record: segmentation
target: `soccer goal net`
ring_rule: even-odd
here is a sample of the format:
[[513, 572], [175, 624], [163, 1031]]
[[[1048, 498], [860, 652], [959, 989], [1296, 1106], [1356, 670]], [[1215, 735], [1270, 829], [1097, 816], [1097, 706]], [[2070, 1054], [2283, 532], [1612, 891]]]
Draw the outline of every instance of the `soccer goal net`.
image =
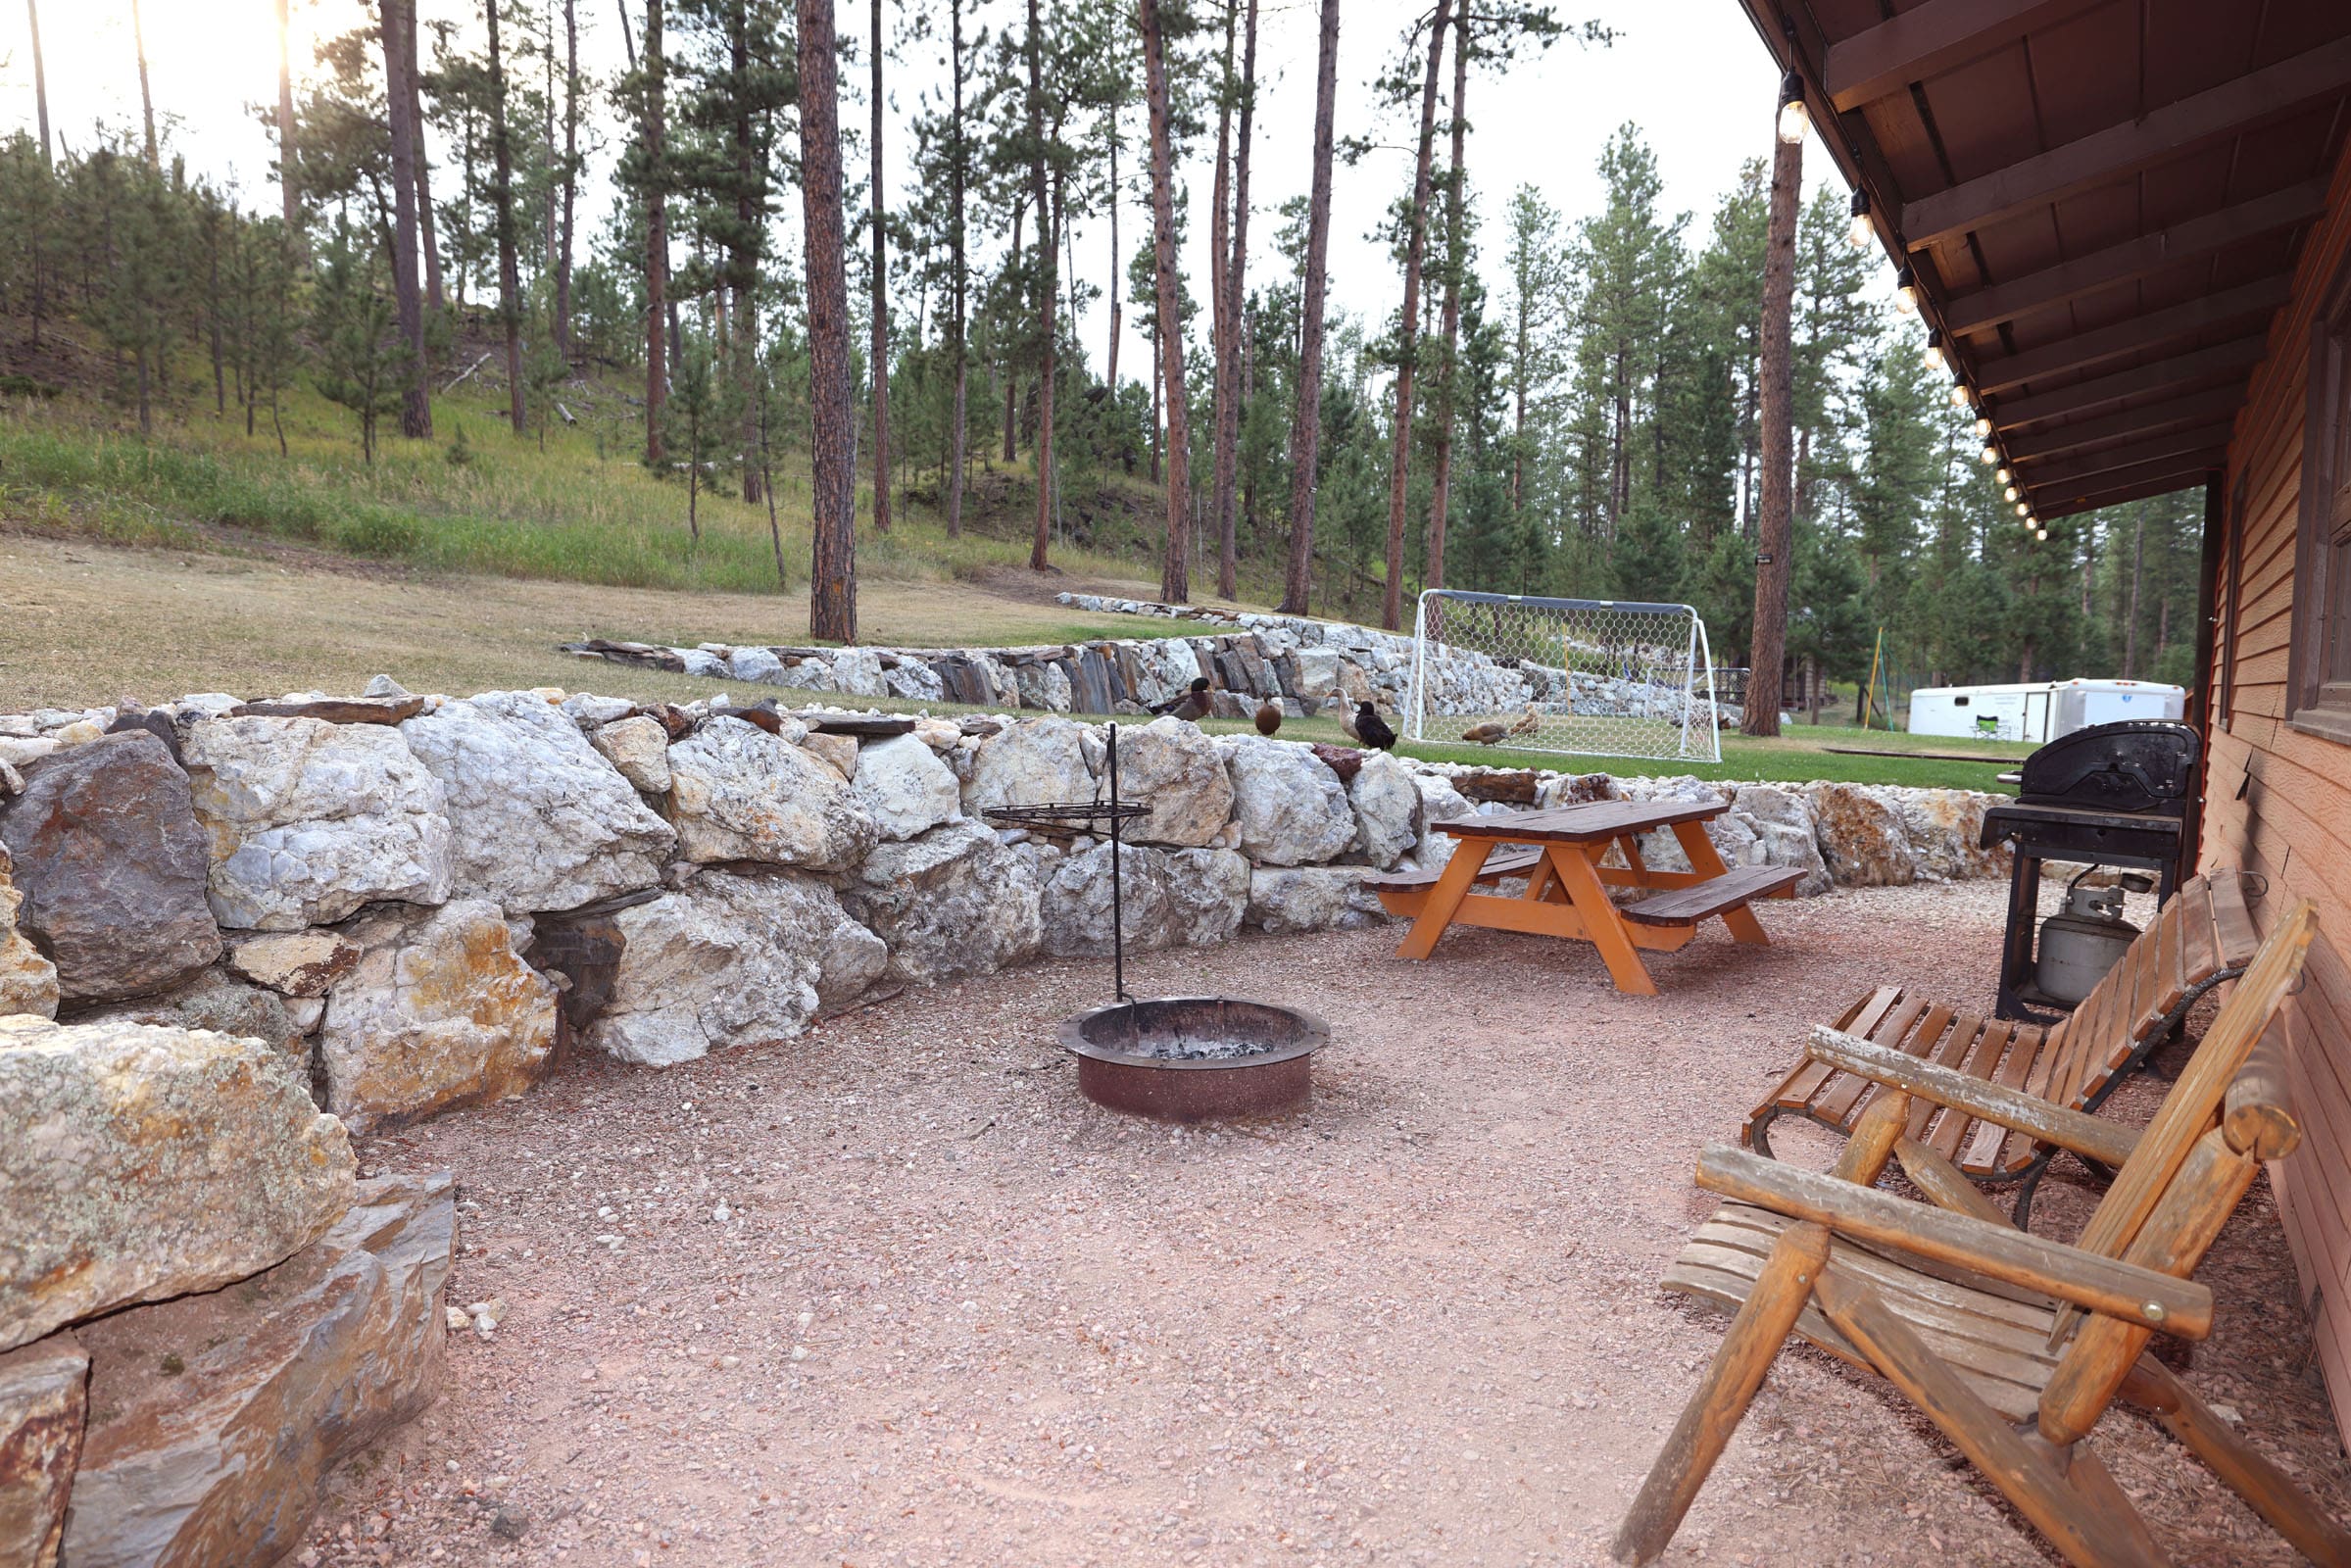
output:
[[1710, 650], [1702, 620], [1689, 605], [1542, 598], [1432, 589], [1419, 596], [1406, 718], [1411, 739], [1430, 742], [1473, 742], [1524, 750], [1587, 756], [1720, 761]]

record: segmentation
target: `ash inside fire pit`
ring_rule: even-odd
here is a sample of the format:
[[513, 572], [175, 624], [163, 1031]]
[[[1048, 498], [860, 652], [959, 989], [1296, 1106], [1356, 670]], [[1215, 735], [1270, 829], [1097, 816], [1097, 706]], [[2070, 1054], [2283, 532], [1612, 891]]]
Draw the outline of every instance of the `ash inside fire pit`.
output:
[[1089, 1098], [1108, 1108], [1175, 1120], [1272, 1113], [1301, 1104], [1310, 1090], [1310, 1055], [1328, 1037], [1320, 1019], [1295, 1009], [1225, 998], [1174, 998], [1118, 1003], [1070, 1019], [1061, 1029], [1061, 1044], [1079, 1057], [1079, 1085]]

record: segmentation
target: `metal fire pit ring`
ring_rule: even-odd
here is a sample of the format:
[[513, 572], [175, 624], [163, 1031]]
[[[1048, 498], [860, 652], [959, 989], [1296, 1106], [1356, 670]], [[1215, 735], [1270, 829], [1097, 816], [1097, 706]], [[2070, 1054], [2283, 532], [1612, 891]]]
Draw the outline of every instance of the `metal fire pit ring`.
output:
[[[1077, 1057], [1079, 1089], [1093, 1102], [1110, 1109], [1175, 1122], [1272, 1114], [1296, 1108], [1308, 1099], [1312, 1053], [1328, 1042], [1328, 1027], [1319, 1017], [1298, 1009], [1220, 997], [1182, 997], [1114, 1003], [1068, 1019], [1059, 1028], [1059, 1044]], [[1268, 1049], [1236, 1057], [1154, 1056], [1125, 1045], [1140, 1039], [1204, 1035], [1264, 1042]]]

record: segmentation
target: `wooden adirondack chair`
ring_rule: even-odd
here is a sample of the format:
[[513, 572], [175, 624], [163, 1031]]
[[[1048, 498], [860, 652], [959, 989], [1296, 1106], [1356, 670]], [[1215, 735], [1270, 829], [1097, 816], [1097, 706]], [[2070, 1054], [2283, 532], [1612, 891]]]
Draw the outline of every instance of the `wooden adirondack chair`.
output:
[[[1738, 1311], [1708, 1373], [1666, 1443], [1613, 1545], [1620, 1561], [1645, 1564], [1662, 1553], [1789, 1333], [1888, 1379], [2076, 1565], [2159, 1565], [2164, 1553], [2084, 1440], [2117, 1396], [2150, 1410], [2305, 1555], [2324, 1565], [2351, 1565], [2351, 1536], [2143, 1349], [2158, 1331], [2195, 1341], [2211, 1332], [2212, 1292], [2188, 1278], [2265, 1160], [2284, 1157], [2301, 1138], [2287, 1090], [2280, 1005], [2297, 981], [2316, 922], [2307, 901], [2281, 917], [2150, 1124], [2140, 1133], [1835, 1030], [1818, 1031], [1815, 1056], [1848, 1071], [1881, 1074], [1886, 1091], [1857, 1126], [1833, 1174], [1811, 1173], [1722, 1145], [1703, 1152], [1696, 1184], [1729, 1198], [1668, 1272], [1667, 1288], [1734, 1304]], [[2016, 1231], [1947, 1158], [1909, 1136], [1913, 1097], [2013, 1127], [2117, 1167], [2117, 1178], [2073, 1247]], [[1933, 1201], [1916, 1203], [1873, 1187], [1890, 1157]]]
[[[1990, 1019], [1980, 1009], [1935, 1003], [1888, 985], [1878, 987], [1839, 1015], [1833, 1027], [2073, 1110], [2094, 1110], [2166, 1038], [2207, 989], [2242, 973], [2259, 944], [2240, 872], [2221, 867], [2184, 882], [2117, 964], [2068, 1018], [2051, 1027]], [[1979, 1184], [2015, 1184], [2014, 1223], [2028, 1229], [2034, 1189], [2059, 1147], [1967, 1110], [1927, 1102], [1914, 1104], [1906, 1136], [1949, 1159]], [[1782, 1115], [1798, 1115], [1847, 1136], [1883, 1089], [1868, 1075], [1807, 1054], [1748, 1116], [1740, 1141], [1768, 1156], [1770, 1125]]]

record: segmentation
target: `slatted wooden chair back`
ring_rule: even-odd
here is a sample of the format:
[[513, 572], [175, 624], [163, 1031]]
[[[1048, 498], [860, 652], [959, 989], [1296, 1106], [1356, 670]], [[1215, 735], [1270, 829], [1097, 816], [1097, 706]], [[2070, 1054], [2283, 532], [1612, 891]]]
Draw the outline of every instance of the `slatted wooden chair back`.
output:
[[2058, 1104], [2079, 1104], [2088, 1101], [2129, 1064], [2136, 1049], [2194, 986], [2195, 978], [2243, 961], [2259, 945], [2244, 895], [2242, 873], [2223, 867], [2189, 879], [2163, 905], [2156, 919], [2065, 1020], [2054, 1026], [2041, 1057], [2046, 1063], [2024, 1088]]
[[[2075, 1245], [2083, 1250], [2185, 1275], [2193, 1269], [2228, 1211], [2224, 1206], [2191, 1251], [2180, 1251], [2185, 1205], [2201, 1204], [2210, 1196], [2180, 1176], [2192, 1154], [2202, 1151], [2205, 1165], [2229, 1152], [2225, 1137], [2203, 1152], [2204, 1141], [2217, 1127], [2229, 1090], [2299, 979], [2317, 927], [2315, 906], [2307, 900], [2297, 902], [2274, 926], [2183, 1071], [2137, 1141]], [[2070, 1307], [2059, 1313], [2050, 1343], [2059, 1344], [2081, 1314]], [[2080, 1359], [2104, 1320], [2087, 1328], [2067, 1354], [2068, 1364]], [[2171, 1250], [2160, 1262], [2138, 1256], [2141, 1241]], [[2113, 1370], [2117, 1385], [2136, 1352]], [[2168, 1202], [2174, 1211], [2153, 1223]]]

